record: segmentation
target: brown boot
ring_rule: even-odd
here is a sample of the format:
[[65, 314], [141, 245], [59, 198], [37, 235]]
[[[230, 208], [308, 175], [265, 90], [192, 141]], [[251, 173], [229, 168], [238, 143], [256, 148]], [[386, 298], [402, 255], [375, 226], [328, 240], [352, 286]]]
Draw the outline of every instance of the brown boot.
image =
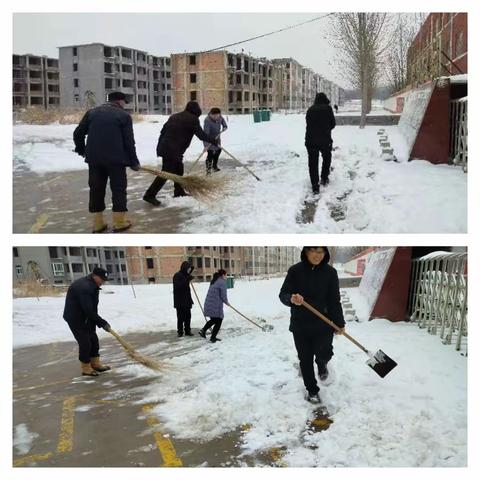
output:
[[104, 372], [112, 369], [110, 368], [112, 367], [108, 366], [102, 365], [100, 361], [100, 357], [91, 357], [91, 367], [97, 372]]
[[103, 212], [98, 212], [93, 214], [93, 228], [92, 233], [101, 233], [107, 230], [108, 226], [104, 221]]
[[132, 225], [130, 221], [127, 217], [127, 212], [113, 212], [113, 232], [118, 233], [129, 229]]
[[98, 372], [93, 369], [90, 363], [85, 363], [81, 362], [81, 365], [82, 375], [87, 376], [97, 376], [99, 375]]

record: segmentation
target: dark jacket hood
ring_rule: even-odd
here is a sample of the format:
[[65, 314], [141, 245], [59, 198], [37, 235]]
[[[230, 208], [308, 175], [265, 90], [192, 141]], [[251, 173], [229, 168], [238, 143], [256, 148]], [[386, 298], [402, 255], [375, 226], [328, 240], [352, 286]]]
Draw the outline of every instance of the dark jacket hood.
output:
[[321, 92], [319, 93], [317, 93], [315, 98], [314, 103], [316, 105], [330, 105], [330, 101], [326, 95], [325, 93]]
[[[329, 247], [322, 247], [325, 251], [325, 255], [320, 265], [324, 265], [329, 263], [330, 259], [330, 254], [328, 248]], [[306, 249], [310, 247], [304, 247], [302, 248], [301, 257], [301, 261], [305, 263], [305, 264], [309, 264], [306, 254]]]
[[180, 270], [183, 273], [188, 274], [188, 270], [191, 266], [188, 261], [183, 261], [181, 265]]
[[186, 111], [195, 115], [195, 116], [200, 117], [202, 113], [202, 111], [199, 105], [196, 101], [191, 101], [187, 103], [185, 110]]

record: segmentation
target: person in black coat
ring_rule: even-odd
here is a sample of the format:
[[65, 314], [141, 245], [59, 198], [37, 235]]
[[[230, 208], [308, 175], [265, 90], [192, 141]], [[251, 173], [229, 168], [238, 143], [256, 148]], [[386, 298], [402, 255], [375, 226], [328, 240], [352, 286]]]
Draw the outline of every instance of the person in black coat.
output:
[[73, 137], [76, 152], [84, 158], [89, 168], [89, 185], [90, 189], [89, 206], [89, 211], [94, 214], [93, 234], [105, 231], [108, 227], [103, 218], [103, 213], [105, 209], [105, 196], [107, 181], [110, 180], [110, 186], [112, 194], [113, 231], [123, 231], [131, 227], [131, 222], [126, 218], [127, 206], [127, 183], [126, 166], [136, 171], [140, 168], [136, 152], [133, 128], [131, 115], [123, 108], [127, 102], [124, 94], [120, 92], [111, 92], [108, 96], [108, 103], [92, 109], [85, 114], [74, 132]]
[[304, 300], [325, 315], [343, 330], [345, 325], [340, 298], [339, 283], [337, 272], [333, 267], [329, 265], [330, 255], [327, 247], [304, 247], [301, 254], [301, 261], [290, 268], [282, 286], [279, 296], [281, 302], [291, 308], [290, 332], [292, 332], [300, 363], [300, 368], [305, 386], [308, 393], [306, 398], [313, 403], [320, 403], [319, 392], [314, 370], [314, 360], [318, 367], [320, 380], [326, 380], [328, 373], [327, 365], [333, 355], [333, 336], [336, 331], [300, 304]]
[[185, 334], [187, 336], [192, 336], [190, 322], [191, 324], [191, 310], [193, 303], [190, 288], [190, 283], [193, 278], [191, 274], [194, 268], [185, 260], [181, 265], [180, 269], [173, 277], [173, 287], [174, 307], [177, 313], [177, 332], [179, 337], [181, 337]]
[[75, 281], [69, 286], [66, 297], [63, 316], [79, 346], [79, 358], [81, 365], [82, 375], [93, 376], [97, 376], [99, 372], [110, 370], [110, 366], [105, 366], [100, 363], [99, 348], [99, 341], [96, 332], [96, 326], [109, 332], [110, 328], [109, 323], [101, 317], [98, 313], [99, 292], [104, 282], [108, 280], [108, 275], [107, 271], [99, 267], [95, 267], [92, 273]]
[[319, 193], [319, 170], [318, 165], [320, 152], [322, 155], [321, 184], [328, 185], [332, 153], [332, 143], [331, 130], [335, 128], [336, 124], [332, 108], [328, 99], [324, 93], [318, 93], [312, 106], [307, 110], [306, 117], [306, 127], [305, 144], [308, 154], [309, 173], [314, 195]]
[[[217, 145], [218, 140], [206, 134], [200, 124], [199, 118], [202, 112], [198, 103], [194, 101], [189, 101], [184, 111], [171, 115], [162, 128], [156, 149], [157, 157], [162, 157], [162, 171], [173, 173], [182, 176], [184, 172], [183, 155], [189, 146], [194, 135], [202, 141]], [[156, 177], [145, 193], [143, 199], [147, 202], [155, 206], [159, 206], [160, 202], [155, 198], [158, 193], [165, 184], [167, 180]], [[174, 183], [174, 197], [186, 196], [185, 192], [179, 184]]]

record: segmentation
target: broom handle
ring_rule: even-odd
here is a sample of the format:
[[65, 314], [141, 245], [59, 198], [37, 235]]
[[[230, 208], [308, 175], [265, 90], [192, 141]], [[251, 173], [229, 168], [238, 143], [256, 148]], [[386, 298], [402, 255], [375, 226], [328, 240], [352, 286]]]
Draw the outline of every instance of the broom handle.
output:
[[162, 172], [158, 170], [149, 167], [141, 166], [140, 166], [139, 170], [144, 171], [150, 173], [154, 175], [159, 176], [163, 178]]
[[[316, 309], [312, 306], [303, 300], [301, 304], [338, 332], [342, 332], [342, 329]], [[342, 335], [348, 339], [363, 351], [368, 354], [371, 354], [367, 349], [347, 333], [343, 331]]]
[[263, 330], [263, 327], [262, 327], [255, 322], [250, 319], [244, 315], [235, 308], [232, 305], [228, 304], [229, 307], [234, 310], [234, 311], [245, 319], [247, 320], [258, 327], [259, 328]]
[[206, 146], [201, 153], [196, 159], [193, 163], [191, 167], [188, 171], [187, 174], [191, 173], [194, 169], [196, 165], [208, 149]]
[[223, 147], [220, 147], [222, 150], [234, 160], [237, 162], [253, 176], [255, 177], [257, 181], [261, 181], [261, 179], [252, 171], [244, 164], [241, 162]]
[[134, 350], [132, 346], [121, 337], [111, 328], [107, 331], [110, 333], [117, 339], [122, 346], [128, 350]]
[[193, 284], [193, 282], [189, 283], [191, 284], [193, 291], [199, 306], [201, 310], [205, 320], [206, 323], [207, 321], [207, 319], [204, 312], [203, 308], [201, 304], [195, 288]]

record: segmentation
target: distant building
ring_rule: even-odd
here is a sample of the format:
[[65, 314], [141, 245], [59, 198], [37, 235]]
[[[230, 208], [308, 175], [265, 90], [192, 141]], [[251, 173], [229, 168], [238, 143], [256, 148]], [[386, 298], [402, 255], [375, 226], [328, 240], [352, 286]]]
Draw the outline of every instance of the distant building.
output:
[[170, 58], [150, 55], [147, 52], [120, 46], [109, 46], [99, 43], [82, 45], [59, 47], [59, 54], [61, 106], [65, 108], [89, 108], [102, 104], [106, 101], [109, 92], [119, 90], [126, 94], [129, 104], [125, 107], [132, 112], [141, 114], [152, 113], [169, 114], [172, 109], [171, 77]]
[[407, 85], [416, 86], [441, 76], [450, 76], [468, 73], [467, 13], [448, 12], [450, 13], [430, 13], [417, 34], [409, 48], [407, 56]]
[[50, 284], [69, 284], [75, 280], [91, 273], [96, 266], [100, 266], [106, 269], [110, 275], [110, 284], [129, 284], [127, 268], [125, 247], [56, 247], [13, 247], [13, 282], [19, 282], [33, 280], [40, 280]]
[[12, 81], [13, 109], [18, 109], [30, 107], [42, 107], [46, 109], [60, 107], [59, 71], [59, 64], [57, 59], [29, 54], [23, 55], [19, 55], [13, 54], [12, 63]]

